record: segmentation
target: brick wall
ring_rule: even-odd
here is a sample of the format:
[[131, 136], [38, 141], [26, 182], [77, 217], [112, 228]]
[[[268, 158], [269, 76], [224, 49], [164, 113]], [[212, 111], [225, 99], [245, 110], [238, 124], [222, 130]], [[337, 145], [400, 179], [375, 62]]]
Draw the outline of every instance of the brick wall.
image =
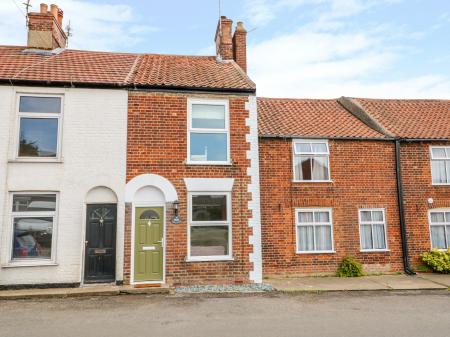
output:
[[[395, 148], [392, 142], [371, 141], [329, 140], [330, 156], [330, 170], [332, 183], [306, 183], [292, 182], [293, 172], [291, 139], [260, 138], [260, 173], [261, 197], [263, 271], [265, 275], [278, 274], [334, 273], [344, 256], [353, 255], [364, 264], [366, 271], [402, 271], [402, 261], [400, 227], [398, 217], [395, 168]], [[296, 246], [294, 208], [302, 207], [328, 207], [333, 209], [333, 228], [335, 253], [327, 254], [296, 254]], [[389, 252], [360, 252], [358, 208], [384, 208], [386, 212], [388, 248]]]
[[[251, 215], [248, 205], [252, 194], [248, 192], [250, 181], [247, 171], [250, 163], [246, 153], [251, 148], [246, 138], [250, 128], [245, 123], [250, 114], [246, 108], [247, 96], [207, 95], [195, 95], [142, 92], [129, 92], [128, 137], [127, 181], [139, 175], [149, 173], [160, 175], [169, 180], [177, 190], [180, 206], [181, 225], [166, 221], [166, 282], [170, 284], [211, 283], [249, 283], [249, 273], [253, 267], [248, 255], [254, 250], [248, 242], [253, 230], [248, 226]], [[187, 193], [184, 181], [185, 177], [196, 178], [235, 178], [232, 195], [232, 240], [234, 261], [204, 262], [186, 262], [187, 250], [187, 216], [186, 201]], [[188, 165], [184, 163], [187, 157], [187, 97], [229, 99], [230, 115], [230, 136], [232, 165], [227, 166], [209, 165]], [[125, 279], [129, 281], [130, 274], [131, 232], [131, 209], [127, 206], [127, 219], [125, 229], [125, 260], [124, 269]], [[172, 211], [169, 207], [165, 218], [170, 219]]]
[[[402, 143], [401, 148], [402, 173], [404, 194], [405, 216], [410, 260], [413, 267], [421, 264], [420, 259], [420, 254], [431, 249], [431, 245], [428, 214], [429, 209], [440, 208], [450, 208], [450, 186], [432, 186], [431, 167], [430, 146], [439, 145], [444, 145], [449, 146], [450, 142], [445, 143], [429, 142], [414, 142], [412, 143]], [[429, 198], [432, 198], [434, 202], [431, 206], [427, 203]]]

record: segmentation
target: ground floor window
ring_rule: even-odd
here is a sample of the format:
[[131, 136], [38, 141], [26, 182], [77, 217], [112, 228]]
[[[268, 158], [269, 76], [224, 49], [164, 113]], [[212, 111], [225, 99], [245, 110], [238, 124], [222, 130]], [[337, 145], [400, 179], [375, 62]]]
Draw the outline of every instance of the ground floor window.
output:
[[188, 253], [189, 259], [196, 260], [206, 260], [215, 259], [217, 260], [231, 257], [231, 200], [230, 193], [193, 193], [189, 195], [189, 229], [188, 238], [189, 236]]
[[11, 260], [31, 260], [44, 259], [48, 260], [52, 259], [52, 252], [54, 244], [54, 232], [56, 221], [57, 195], [53, 193], [13, 193], [12, 198], [12, 224], [13, 230]]
[[359, 212], [360, 236], [361, 246], [361, 251], [370, 251], [385, 250], [387, 249], [386, 232], [386, 228], [385, 213], [384, 209], [360, 209]]
[[450, 248], [450, 209], [446, 210], [430, 211], [430, 218], [429, 216], [430, 223], [430, 227], [432, 248], [441, 249], [446, 249]]
[[295, 212], [296, 217], [297, 239], [297, 253], [322, 252], [333, 252], [333, 240], [332, 217], [332, 213], [331, 209], [296, 209]]

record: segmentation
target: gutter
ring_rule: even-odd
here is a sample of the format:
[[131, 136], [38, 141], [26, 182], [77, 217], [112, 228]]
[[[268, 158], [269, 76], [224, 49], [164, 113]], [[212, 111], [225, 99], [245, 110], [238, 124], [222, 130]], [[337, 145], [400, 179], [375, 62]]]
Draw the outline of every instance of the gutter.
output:
[[404, 202], [403, 189], [401, 169], [401, 139], [395, 139], [395, 154], [396, 170], [397, 188], [397, 192], [399, 212], [399, 216], [401, 232], [402, 244], [402, 253], [404, 270], [406, 274], [411, 276], [416, 274], [411, 268], [410, 266], [408, 250], [406, 225], [405, 218]]
[[156, 91], [169, 91], [178, 92], [183, 91], [196, 92], [242, 94], [256, 94], [256, 89], [223, 88], [186, 87], [180, 86], [148, 86], [142, 85], [142, 86], [130, 84], [116, 83], [93, 83], [73, 82], [65, 81], [59, 82], [36, 80], [15, 80], [2, 78], [0, 80], [0, 84], [22, 86], [33, 86], [56, 87], [82, 88], [103, 89], [115, 89], [143, 91], [147, 91], [151, 90]]

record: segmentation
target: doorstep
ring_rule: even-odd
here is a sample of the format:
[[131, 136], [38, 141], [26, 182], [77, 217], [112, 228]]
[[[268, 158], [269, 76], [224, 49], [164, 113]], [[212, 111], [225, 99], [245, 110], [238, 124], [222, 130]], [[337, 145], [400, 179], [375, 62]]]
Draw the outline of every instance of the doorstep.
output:
[[316, 277], [276, 278], [270, 278], [265, 280], [265, 282], [272, 285], [277, 291], [286, 292], [310, 292], [333, 291], [365, 291], [388, 290], [445, 290], [449, 288], [446, 285], [430, 279], [426, 279], [421, 276], [409, 276], [402, 274], [398, 275], [389, 275], [367, 276], [352, 278], [328, 277]]
[[104, 296], [114, 296], [124, 294], [124, 295], [139, 294], [169, 294], [171, 291], [169, 287], [164, 285], [160, 287], [144, 288], [134, 288], [130, 286], [102, 285], [91, 285], [75, 288], [51, 288], [41, 289], [35, 288], [31, 289], [9, 290], [4, 290], [0, 291], [0, 300], [28, 299], [51, 298], [85, 297]]

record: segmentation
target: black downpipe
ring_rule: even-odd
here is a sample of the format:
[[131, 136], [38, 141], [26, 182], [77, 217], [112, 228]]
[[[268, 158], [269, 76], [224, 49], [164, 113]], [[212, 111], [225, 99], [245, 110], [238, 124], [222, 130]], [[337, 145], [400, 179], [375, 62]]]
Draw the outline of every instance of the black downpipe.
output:
[[396, 172], [397, 184], [397, 191], [399, 212], [399, 216], [401, 231], [402, 246], [402, 250], [404, 270], [407, 275], [416, 275], [416, 273], [410, 268], [409, 259], [407, 239], [405, 217], [402, 180], [401, 169], [401, 159], [400, 155], [401, 145], [401, 140], [396, 140], [395, 143]]

